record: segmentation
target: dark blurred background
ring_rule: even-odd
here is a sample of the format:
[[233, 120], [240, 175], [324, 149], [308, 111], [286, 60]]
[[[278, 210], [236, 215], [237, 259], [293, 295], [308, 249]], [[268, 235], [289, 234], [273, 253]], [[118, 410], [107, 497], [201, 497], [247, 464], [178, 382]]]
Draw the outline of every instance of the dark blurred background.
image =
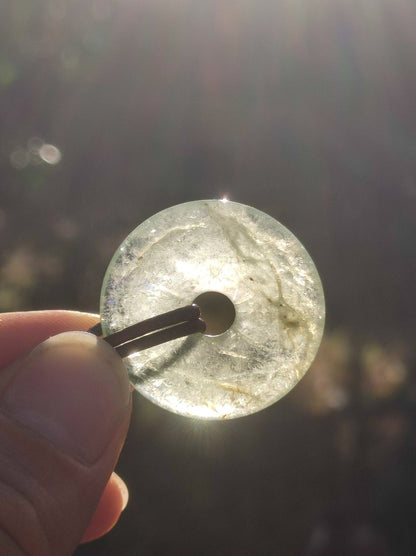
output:
[[229, 422], [197, 422], [165, 412], [137, 395], [130, 433], [117, 470], [130, 487], [130, 502], [117, 527], [107, 537], [78, 549], [77, 555], [164, 555], [400, 556], [416, 554], [416, 390], [414, 334], [416, 247], [416, 2], [410, 0], [47, 0], [2, 0], [0, 11], [0, 311], [52, 308], [68, 308], [98, 312], [101, 281], [109, 260], [122, 239], [145, 218], [171, 205], [195, 199], [224, 197], [265, 210], [293, 231], [308, 249], [322, 277], [327, 303], [327, 331], [316, 362], [305, 378], [285, 399], [259, 414]]

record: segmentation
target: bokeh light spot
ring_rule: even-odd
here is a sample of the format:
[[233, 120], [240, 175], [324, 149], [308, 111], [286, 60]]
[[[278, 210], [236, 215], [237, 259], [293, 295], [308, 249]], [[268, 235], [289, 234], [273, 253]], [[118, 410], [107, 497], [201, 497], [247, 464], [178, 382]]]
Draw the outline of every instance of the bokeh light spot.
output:
[[39, 157], [45, 162], [52, 165], [55, 165], [59, 163], [62, 157], [61, 151], [55, 146], [51, 144], [43, 144], [39, 150]]
[[30, 160], [30, 156], [26, 150], [21, 148], [17, 148], [11, 153], [10, 158], [10, 163], [12, 167], [17, 169], [21, 169], [25, 168], [28, 164]]
[[42, 138], [34, 136], [29, 139], [27, 143], [27, 148], [30, 153], [34, 155], [38, 155], [40, 150], [44, 144], [44, 142]]

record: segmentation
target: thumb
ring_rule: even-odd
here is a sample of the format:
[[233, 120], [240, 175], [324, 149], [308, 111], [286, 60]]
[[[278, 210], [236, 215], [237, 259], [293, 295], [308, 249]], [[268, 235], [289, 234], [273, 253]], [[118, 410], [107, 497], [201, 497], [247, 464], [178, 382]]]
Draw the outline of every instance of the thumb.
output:
[[24, 359], [12, 363], [0, 372], [0, 554], [60, 555], [71, 554], [78, 544], [91, 519], [102, 492], [115, 465], [127, 431], [130, 413], [130, 389], [127, 374], [119, 357], [105, 342], [88, 333], [80, 332], [66, 332], [41, 343]]

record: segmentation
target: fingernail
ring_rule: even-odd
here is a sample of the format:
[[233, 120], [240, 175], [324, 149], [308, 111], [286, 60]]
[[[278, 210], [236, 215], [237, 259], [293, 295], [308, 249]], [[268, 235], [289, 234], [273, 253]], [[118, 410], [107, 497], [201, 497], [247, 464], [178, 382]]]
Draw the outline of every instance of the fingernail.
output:
[[30, 353], [12, 379], [4, 393], [2, 406], [7, 415], [22, 425], [45, 438], [57, 448], [78, 460], [90, 464], [96, 461], [112, 438], [118, 426], [126, 416], [130, 401], [130, 389], [127, 373], [121, 360], [114, 350], [103, 341], [90, 334], [82, 332], [67, 332], [58, 335], [41, 344]]

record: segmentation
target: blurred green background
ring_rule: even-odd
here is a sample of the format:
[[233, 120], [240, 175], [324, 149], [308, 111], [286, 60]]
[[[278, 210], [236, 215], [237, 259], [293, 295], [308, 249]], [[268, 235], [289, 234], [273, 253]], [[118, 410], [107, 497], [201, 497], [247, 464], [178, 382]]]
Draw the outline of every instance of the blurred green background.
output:
[[322, 277], [328, 309], [326, 335], [314, 366], [296, 389], [278, 404], [254, 416], [223, 423], [193, 421], [170, 414], [137, 396], [131, 429], [118, 468], [131, 490], [130, 502], [117, 527], [107, 537], [78, 549], [76, 555], [207, 555], [402, 556], [415, 554], [416, 454], [415, 300], [416, 245], [416, 3], [412, 0], [171, 0], [2, 0], [0, 14], [0, 311], [67, 308], [98, 312], [100, 286], [108, 261], [123, 238], [139, 223], [161, 209], [187, 200], [224, 197], [262, 209], [291, 229], [309, 250]]

